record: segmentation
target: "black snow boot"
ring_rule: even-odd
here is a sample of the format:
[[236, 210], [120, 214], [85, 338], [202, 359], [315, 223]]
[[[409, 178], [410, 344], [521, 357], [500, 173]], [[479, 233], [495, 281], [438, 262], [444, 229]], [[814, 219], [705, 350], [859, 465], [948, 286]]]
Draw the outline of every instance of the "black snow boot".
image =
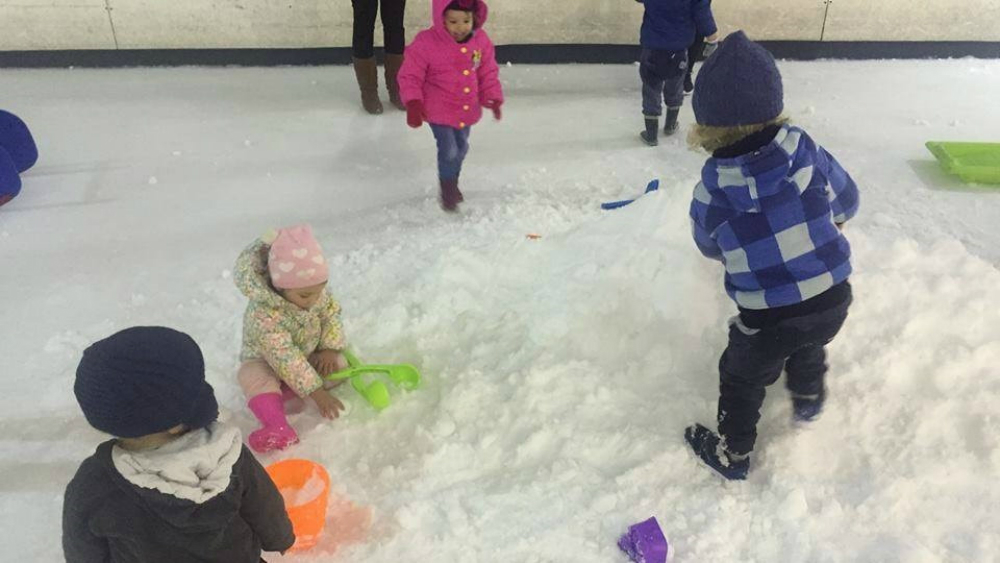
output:
[[645, 116], [645, 131], [640, 132], [640, 136], [645, 144], [649, 146], [658, 146], [658, 116]]
[[664, 136], [672, 136], [678, 129], [678, 119], [680, 108], [668, 108], [667, 115], [664, 127]]

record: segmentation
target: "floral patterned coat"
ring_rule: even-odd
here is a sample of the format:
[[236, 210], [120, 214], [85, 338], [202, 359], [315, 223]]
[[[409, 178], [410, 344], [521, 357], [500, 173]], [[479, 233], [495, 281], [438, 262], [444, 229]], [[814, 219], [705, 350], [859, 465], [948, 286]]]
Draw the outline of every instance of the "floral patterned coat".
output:
[[340, 306], [327, 291], [309, 310], [303, 310], [285, 299], [272, 288], [267, 270], [267, 259], [270, 243], [267, 236], [257, 240], [243, 251], [237, 260], [234, 270], [235, 284], [249, 300], [244, 317], [243, 342], [240, 360], [263, 359], [274, 369], [280, 379], [298, 395], [304, 397], [323, 386], [323, 380], [308, 361], [308, 356], [318, 350], [342, 350], [346, 347], [340, 315]]

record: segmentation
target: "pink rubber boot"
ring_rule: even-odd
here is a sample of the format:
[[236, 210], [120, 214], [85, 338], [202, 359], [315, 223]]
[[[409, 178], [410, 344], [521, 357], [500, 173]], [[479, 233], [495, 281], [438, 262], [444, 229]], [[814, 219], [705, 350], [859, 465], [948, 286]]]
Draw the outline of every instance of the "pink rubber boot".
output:
[[251, 448], [258, 453], [265, 453], [277, 449], [283, 449], [299, 441], [296, 431], [288, 424], [285, 414], [281, 393], [263, 393], [250, 399], [248, 406], [258, 420], [262, 423], [262, 427], [249, 435], [248, 442]]

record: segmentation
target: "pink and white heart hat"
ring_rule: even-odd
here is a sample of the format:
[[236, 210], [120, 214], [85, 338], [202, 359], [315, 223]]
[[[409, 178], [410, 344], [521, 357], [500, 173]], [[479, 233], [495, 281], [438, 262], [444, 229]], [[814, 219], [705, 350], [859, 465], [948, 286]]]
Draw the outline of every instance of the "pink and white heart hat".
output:
[[268, 256], [268, 268], [272, 283], [276, 289], [298, 289], [318, 285], [329, 280], [328, 267], [321, 248], [314, 236], [310, 225], [303, 224], [277, 230], [277, 236], [272, 243]]

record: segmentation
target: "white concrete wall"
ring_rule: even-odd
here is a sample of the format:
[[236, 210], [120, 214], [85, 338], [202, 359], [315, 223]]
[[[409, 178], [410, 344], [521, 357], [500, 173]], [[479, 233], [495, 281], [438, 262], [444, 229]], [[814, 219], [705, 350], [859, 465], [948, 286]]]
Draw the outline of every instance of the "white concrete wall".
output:
[[85, 49], [101, 49], [116, 48], [104, 0], [0, 0], [0, 50], [24, 50], [70, 48]]
[[[351, 34], [351, 0], [0, 0], [0, 50], [45, 49], [302, 47], [349, 46]], [[1000, 40], [1000, 0], [831, 0], [825, 35], [826, 40]], [[553, 43], [595, 43], [636, 44], [643, 7], [631, 0], [492, 0], [488, 28], [498, 44]], [[755, 39], [819, 40], [827, 7], [826, 0], [715, 0], [714, 8], [723, 32], [743, 28]], [[429, 24], [429, 0], [410, 0], [407, 15], [408, 36]]]
[[953, 1], [931, 0], [834, 0], [827, 23], [825, 39], [846, 41], [869, 40], [885, 40], [900, 41], [913, 40], [1000, 41], [1000, 0], [969, 0]]
[[823, 27], [823, 22], [826, 6], [823, 0], [714, 0], [713, 5], [713, 12], [723, 34], [743, 28], [752, 39], [794, 40], [819, 40]]

